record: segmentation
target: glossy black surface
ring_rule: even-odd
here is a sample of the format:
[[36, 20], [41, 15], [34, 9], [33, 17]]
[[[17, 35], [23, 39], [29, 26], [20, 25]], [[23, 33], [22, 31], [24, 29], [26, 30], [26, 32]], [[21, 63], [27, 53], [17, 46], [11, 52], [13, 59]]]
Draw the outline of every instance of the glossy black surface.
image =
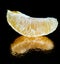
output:
[[[0, 64], [50, 64], [48, 63], [53, 64], [60, 64], [59, 61], [60, 63], [59, 59], [60, 61], [59, 57], [60, 59], [59, 55], [60, 57], [60, 16], [59, 18], [60, 14], [59, 9], [59, 5], [57, 2], [55, 3], [53, 5], [53, 1], [52, 3], [46, 3], [46, 4], [42, 2], [38, 1], [32, 1], [24, 0], [26, 1], [23, 0], [21, 1], [1, 1], [0, 4], [1, 2], [0, 11], [0, 57], [1, 61], [0, 59], [1, 63]], [[46, 36], [48, 37], [52, 40], [54, 41], [55, 49], [48, 53], [45, 53], [41, 51], [37, 52], [38, 51], [31, 51], [26, 54], [23, 56], [19, 57], [15, 57], [10, 54], [10, 45], [14, 40], [15, 39], [19, 36], [21, 36], [21, 35], [14, 31], [8, 24], [6, 18], [6, 13], [8, 9], [11, 10], [17, 10], [22, 12], [33, 17], [53, 17], [57, 18], [57, 19], [59, 23], [58, 27], [57, 27], [56, 31], [55, 31], [52, 33]], [[57, 5], [55, 5], [56, 3], [57, 3]]]

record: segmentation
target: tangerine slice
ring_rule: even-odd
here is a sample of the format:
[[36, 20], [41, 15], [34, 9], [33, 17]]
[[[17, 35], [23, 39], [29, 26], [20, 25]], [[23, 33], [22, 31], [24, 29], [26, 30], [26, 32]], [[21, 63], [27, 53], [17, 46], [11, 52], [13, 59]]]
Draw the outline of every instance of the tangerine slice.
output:
[[47, 37], [43, 36], [37, 37], [28, 37], [22, 36], [20, 37], [19, 37], [16, 39], [14, 41], [11, 45], [11, 50], [13, 55], [15, 55], [15, 53], [20, 54], [22, 54], [26, 52], [31, 49], [41, 49], [43, 51], [50, 50], [54, 48], [53, 41], [52, 41]]
[[8, 10], [7, 13], [7, 21], [8, 23], [15, 31], [24, 36], [31, 37], [36, 37], [40, 36], [47, 35], [55, 31], [58, 25], [58, 22], [56, 18], [49, 17], [45, 18], [37, 18], [31, 17], [22, 13], [18, 11], [12, 11]]

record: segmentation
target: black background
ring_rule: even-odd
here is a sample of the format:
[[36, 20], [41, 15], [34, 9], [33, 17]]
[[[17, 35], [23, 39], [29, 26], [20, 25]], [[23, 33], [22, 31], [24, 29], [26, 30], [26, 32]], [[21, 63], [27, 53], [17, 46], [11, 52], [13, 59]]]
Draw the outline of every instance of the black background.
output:
[[31, 16], [34, 17], [53, 17], [57, 18], [58, 22], [60, 22], [60, 16], [59, 18], [60, 13], [59, 10], [60, 12], [59, 7], [59, 2], [55, 1], [41, 1], [35, 0], [37, 1], [32, 0], [34, 1], [28, 0], [13, 1], [9, 0], [9, 1], [4, 0], [6, 1], [1, 0], [3, 1], [0, 0], [0, 61], [1, 63], [0, 64], [50, 64], [48, 63], [53, 64], [53, 63], [56, 64], [60, 64], [60, 60], [59, 62], [60, 56], [59, 58], [60, 54], [60, 39], [59, 41], [60, 37], [59, 38], [60, 34], [60, 30], [59, 32], [60, 23], [58, 26], [57, 30], [52, 33], [46, 36], [48, 37], [52, 40], [54, 41], [55, 48], [51, 51], [53, 52], [48, 53], [44, 53], [41, 51], [39, 52], [35, 51], [31, 51], [29, 52], [25, 55], [19, 58], [17, 57], [12, 56], [10, 53], [10, 48], [9, 48], [11, 43], [15, 40], [13, 39], [15, 39], [19, 36], [21, 36], [21, 35], [14, 31], [8, 24], [6, 18], [6, 13], [8, 9], [11, 10], [16, 10], [21, 11], [21, 12]]

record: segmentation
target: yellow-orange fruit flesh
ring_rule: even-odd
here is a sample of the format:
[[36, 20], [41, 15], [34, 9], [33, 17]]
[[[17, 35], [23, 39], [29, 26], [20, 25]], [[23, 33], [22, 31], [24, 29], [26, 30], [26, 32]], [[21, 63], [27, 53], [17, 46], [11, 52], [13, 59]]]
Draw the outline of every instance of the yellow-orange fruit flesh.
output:
[[24, 36], [29, 37], [35, 37], [44, 36], [49, 34], [55, 31], [58, 25], [58, 22], [56, 18], [51, 17], [43, 18], [39, 18], [31, 17], [22, 13], [18, 11], [12, 11], [8, 10], [7, 12], [7, 16], [5, 17], [7, 17], [7, 21], [10, 26], [18, 33]]
[[30, 37], [20, 36], [22, 37], [18, 37], [11, 45], [11, 49], [13, 56], [16, 52], [18, 54], [22, 54], [29, 50], [30, 49], [36, 49], [36, 48], [40, 49], [44, 51], [46, 50], [50, 50], [53, 49], [54, 46], [52, 41], [47, 37], [43, 36], [39, 37]]

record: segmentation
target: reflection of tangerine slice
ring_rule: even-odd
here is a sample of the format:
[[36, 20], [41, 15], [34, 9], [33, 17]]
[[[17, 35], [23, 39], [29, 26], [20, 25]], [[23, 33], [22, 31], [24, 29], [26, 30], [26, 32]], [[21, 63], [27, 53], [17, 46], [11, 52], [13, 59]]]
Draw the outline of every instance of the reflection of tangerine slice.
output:
[[54, 18], [34, 18], [26, 15], [20, 12], [16, 11], [12, 11], [8, 10], [7, 13], [7, 20], [10, 26], [16, 31], [20, 34], [22, 34], [24, 36], [31, 37], [35, 37], [49, 34], [56, 30], [56, 29], [58, 25], [58, 23], [56, 19]]
[[22, 37], [18, 37], [14, 42], [14, 43], [11, 44], [11, 48], [13, 56], [16, 52], [18, 54], [22, 54], [29, 50], [30, 49], [36, 49], [36, 48], [46, 51], [44, 50], [49, 50], [53, 49], [54, 46], [52, 41], [48, 38], [44, 36], [38, 37], [30, 37], [20, 36]]

